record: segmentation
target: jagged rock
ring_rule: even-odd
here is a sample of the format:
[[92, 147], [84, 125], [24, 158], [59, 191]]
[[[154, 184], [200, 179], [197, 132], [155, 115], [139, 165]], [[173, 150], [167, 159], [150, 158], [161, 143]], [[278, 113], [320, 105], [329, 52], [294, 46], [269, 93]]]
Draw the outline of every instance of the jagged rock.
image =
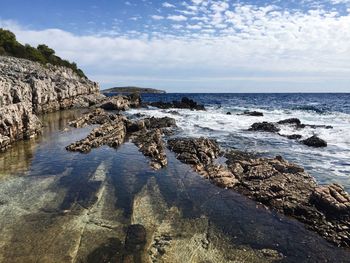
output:
[[28, 139], [33, 137], [40, 133], [42, 125], [40, 121], [37, 116], [32, 113], [32, 108], [30, 104], [25, 102], [6, 106], [7, 107], [0, 108], [0, 150], [3, 150], [9, 147], [12, 142], [23, 139]]
[[133, 141], [143, 154], [151, 158], [151, 162], [150, 165], [153, 169], [157, 170], [167, 165], [167, 158], [166, 156], [164, 142], [162, 138], [162, 134], [160, 129], [154, 129], [146, 132], [142, 131], [134, 135]]
[[259, 158], [235, 151], [226, 154], [227, 164], [230, 170], [239, 181], [233, 189], [280, 212], [293, 217], [306, 224], [308, 228], [317, 232], [329, 241], [342, 246], [350, 246], [349, 196], [340, 185], [335, 185], [323, 187], [318, 187], [314, 179], [310, 175], [305, 172], [303, 168], [284, 160], [279, 156], [273, 159], [265, 158]]
[[1, 126], [0, 130], [1, 140], [0, 149], [8, 147], [14, 141], [32, 137], [39, 133], [41, 125], [39, 120], [36, 115], [74, 107], [89, 106], [104, 98], [104, 96], [99, 94], [99, 89], [98, 84], [87, 79], [79, 76], [70, 69], [63, 67], [59, 67], [48, 64], [44, 66], [38, 63], [27, 60], [10, 57], [4, 57], [0, 56], [0, 118]]
[[286, 124], [299, 126], [300, 124], [301, 126], [301, 121], [297, 118], [289, 118], [291, 119], [287, 119], [279, 121], [277, 123], [282, 125]]
[[217, 164], [214, 162], [217, 157], [219, 157], [220, 151], [219, 147], [215, 141], [205, 138], [192, 139], [188, 138], [176, 138], [174, 139], [168, 140], [168, 145], [169, 149], [176, 153], [176, 158], [180, 160], [181, 162], [192, 165], [193, 168], [199, 173], [206, 178], [210, 179], [214, 183], [220, 187], [231, 188], [238, 182], [231, 172], [223, 165]]
[[125, 136], [126, 136], [125, 117], [120, 115], [116, 115], [117, 117], [115, 121], [111, 123], [108, 122], [104, 124], [97, 128], [93, 129], [91, 133], [85, 138], [66, 147], [67, 151], [75, 151], [79, 152], [86, 153], [90, 152], [92, 148], [96, 148], [105, 145], [116, 148], [117, 147], [124, 142]]
[[201, 105], [191, 99], [187, 98], [188, 97], [183, 97], [181, 101], [165, 102], [160, 102], [162, 101], [156, 102], [152, 102], [148, 104], [148, 105], [162, 109], [179, 108], [183, 109], [200, 110], [205, 110], [205, 109], [204, 105]]
[[144, 119], [145, 124], [148, 129], [154, 129], [165, 128], [176, 127], [176, 123], [175, 119], [169, 117], [165, 117], [161, 118], [151, 117], [152, 118], [148, 118]]
[[258, 123], [254, 123], [249, 130], [250, 131], [259, 131], [275, 133], [279, 132], [281, 130], [273, 123], [265, 122], [262, 122]]
[[98, 108], [94, 110], [93, 111], [83, 115], [83, 116], [73, 121], [69, 122], [69, 125], [76, 128], [80, 128], [85, 126], [88, 125], [93, 125], [97, 124], [101, 125], [108, 122], [111, 123], [116, 120], [117, 116], [113, 114], [105, 112], [103, 109]]
[[252, 116], [257, 117], [261, 117], [265, 115], [261, 112], [255, 111], [245, 111], [240, 115]]
[[336, 218], [346, 218], [350, 219], [350, 195], [344, 191], [344, 189], [341, 185], [337, 184], [332, 184], [327, 186], [322, 186], [316, 187], [312, 195], [312, 200], [316, 205], [319, 209], [326, 213], [329, 217]]
[[307, 139], [302, 141], [303, 144], [307, 145], [307, 146], [320, 148], [321, 147], [327, 147], [327, 142], [315, 135], [313, 135], [313, 136]]
[[125, 96], [117, 96], [109, 98], [101, 104], [100, 103], [99, 107], [106, 110], [120, 110], [124, 111], [129, 109], [130, 105], [130, 102], [129, 97]]

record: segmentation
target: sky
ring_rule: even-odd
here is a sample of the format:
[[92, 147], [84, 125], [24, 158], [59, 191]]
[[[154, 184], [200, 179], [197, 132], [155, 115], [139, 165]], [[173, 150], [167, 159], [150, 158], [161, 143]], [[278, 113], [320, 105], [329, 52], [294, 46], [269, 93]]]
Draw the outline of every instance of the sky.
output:
[[55, 49], [58, 55], [71, 61], [75, 61], [90, 79], [99, 82], [102, 89], [117, 86], [136, 86], [163, 89], [169, 92], [350, 92], [350, 0], [292, 0], [288, 1], [272, 0], [268, 1], [200, 0], [57, 0], [1, 0], [0, 27], [13, 31], [20, 42], [35, 45], [44, 43]]

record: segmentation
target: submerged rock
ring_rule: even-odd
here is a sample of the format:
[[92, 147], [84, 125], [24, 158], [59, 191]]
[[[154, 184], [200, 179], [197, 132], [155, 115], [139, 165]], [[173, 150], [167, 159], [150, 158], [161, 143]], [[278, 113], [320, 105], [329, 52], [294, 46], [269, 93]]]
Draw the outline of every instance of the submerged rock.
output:
[[302, 141], [302, 143], [308, 146], [313, 147], [319, 148], [322, 147], [327, 147], [327, 142], [324, 140], [315, 135], [313, 135], [313, 136], [307, 139]]
[[267, 132], [276, 133], [280, 131], [280, 127], [279, 129], [274, 123], [266, 122], [262, 122], [258, 123], [254, 123], [249, 130], [250, 131], [260, 131]]

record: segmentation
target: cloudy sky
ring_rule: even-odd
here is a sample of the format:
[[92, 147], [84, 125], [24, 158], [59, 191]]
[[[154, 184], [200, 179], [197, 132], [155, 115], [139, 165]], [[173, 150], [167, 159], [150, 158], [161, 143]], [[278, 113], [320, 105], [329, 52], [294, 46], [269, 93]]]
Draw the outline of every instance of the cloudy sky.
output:
[[99, 82], [102, 88], [117, 86], [132, 85], [165, 89], [171, 92], [350, 92], [350, 0], [292, 0], [288, 1], [272, 0], [268, 1], [200, 0], [60, 0], [13, 0], [1, 2], [0, 26], [14, 31], [19, 41], [34, 45], [45, 43], [56, 50], [59, 55], [77, 63], [91, 79]]

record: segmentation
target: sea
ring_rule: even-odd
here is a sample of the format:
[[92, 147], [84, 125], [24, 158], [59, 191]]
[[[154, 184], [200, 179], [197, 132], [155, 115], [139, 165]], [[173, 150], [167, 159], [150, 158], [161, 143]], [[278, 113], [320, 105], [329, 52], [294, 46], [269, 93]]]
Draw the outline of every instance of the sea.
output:
[[[145, 102], [181, 100], [182, 97], [188, 97], [200, 104], [204, 104], [208, 111], [193, 111], [185, 109], [175, 109], [179, 114], [174, 114], [173, 109], [165, 110], [152, 107], [132, 110], [128, 114], [142, 113], [149, 116], [162, 117], [166, 116], [175, 118], [180, 130], [179, 136], [198, 137], [203, 136], [216, 139], [222, 147], [227, 149], [234, 148], [244, 151], [251, 152], [263, 157], [273, 157], [279, 155], [290, 161], [303, 166], [320, 184], [341, 183], [349, 192], [350, 188], [350, 93], [316, 93], [240, 94], [229, 93], [225, 94], [212, 93], [194, 94], [169, 93], [167, 94], [143, 94], [141, 99]], [[289, 125], [280, 126], [282, 135], [301, 134], [303, 139], [316, 135], [328, 142], [328, 148], [314, 148], [303, 145], [300, 141], [288, 139], [277, 134], [262, 132], [247, 131], [254, 122], [275, 122], [290, 118], [299, 118], [303, 124], [332, 126], [333, 129], [307, 127], [303, 129], [296, 129]], [[264, 117], [256, 117], [241, 115], [245, 111], [258, 111], [263, 113]]]

